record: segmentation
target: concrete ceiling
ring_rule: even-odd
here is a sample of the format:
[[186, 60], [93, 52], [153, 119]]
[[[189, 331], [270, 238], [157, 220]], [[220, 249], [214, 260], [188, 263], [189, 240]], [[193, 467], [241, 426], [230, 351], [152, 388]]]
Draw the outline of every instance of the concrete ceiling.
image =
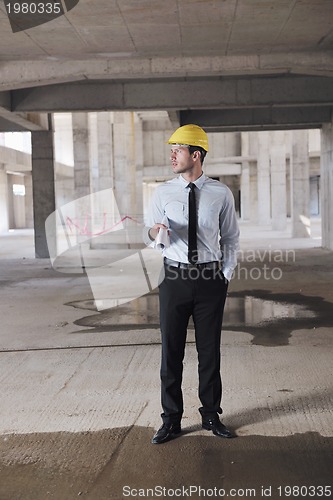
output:
[[[0, 130], [22, 130], [31, 128], [28, 112], [41, 112], [102, 109], [165, 109], [178, 112], [181, 122], [195, 121], [214, 130], [232, 130], [239, 127], [249, 129], [300, 126], [317, 126], [331, 118], [333, 101], [333, 0], [97, 0], [80, 0], [74, 8], [50, 22], [22, 31], [13, 32], [6, 13], [5, 2], [0, 3]], [[32, 129], [45, 126], [34, 119]]]

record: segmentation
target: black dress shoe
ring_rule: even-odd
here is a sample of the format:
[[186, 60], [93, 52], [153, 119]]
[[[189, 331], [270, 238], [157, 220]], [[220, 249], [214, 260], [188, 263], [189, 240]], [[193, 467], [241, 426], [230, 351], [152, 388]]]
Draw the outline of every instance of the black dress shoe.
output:
[[203, 419], [202, 422], [202, 428], [212, 431], [214, 435], [215, 435], [226, 438], [233, 438], [237, 436], [225, 426], [225, 425], [220, 422], [219, 418], [209, 418], [207, 419]]
[[181, 433], [181, 427], [179, 423], [164, 423], [156, 433], [152, 439], [152, 443], [155, 444], [161, 444], [166, 442], [172, 439]]

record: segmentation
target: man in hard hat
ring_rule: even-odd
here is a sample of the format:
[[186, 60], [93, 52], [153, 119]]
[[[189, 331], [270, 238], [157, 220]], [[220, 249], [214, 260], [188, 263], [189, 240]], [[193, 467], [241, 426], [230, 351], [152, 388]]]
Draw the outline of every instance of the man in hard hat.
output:
[[200, 412], [204, 429], [212, 431], [215, 435], [227, 438], [235, 436], [220, 420], [222, 388], [220, 369], [220, 348], [222, 319], [228, 284], [237, 262], [239, 231], [232, 193], [227, 186], [204, 175], [202, 167], [205, 156], [208, 151], [208, 138], [204, 130], [196, 125], [186, 125], [177, 129], [171, 136], [168, 142], [171, 146], [171, 167], [177, 177], [157, 187], [153, 197], [149, 219], [149, 237], [153, 241], [161, 228], [168, 228], [170, 244], [163, 249], [165, 277], [159, 286], [160, 310], [160, 322], [162, 339], [161, 379], [162, 425], [152, 439], [152, 443], [161, 444], [181, 434], [181, 419], [183, 414], [182, 377], [188, 319], [193, 318], [198, 359]]

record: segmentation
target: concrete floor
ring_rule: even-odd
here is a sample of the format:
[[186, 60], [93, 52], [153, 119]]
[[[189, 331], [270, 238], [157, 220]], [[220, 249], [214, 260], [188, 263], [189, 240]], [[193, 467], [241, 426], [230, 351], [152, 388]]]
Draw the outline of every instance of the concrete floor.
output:
[[333, 253], [320, 248], [319, 223], [314, 221], [314, 238], [294, 241], [288, 232], [274, 233], [267, 228], [259, 232], [247, 224], [242, 223], [242, 251], [238, 274], [231, 283], [222, 342], [222, 361], [224, 422], [236, 431], [239, 437], [233, 440], [220, 439], [201, 429], [198, 411], [196, 353], [191, 326], [189, 330], [184, 372], [185, 411], [182, 436], [164, 445], [154, 446], [149, 442], [155, 429], [160, 425], [159, 385], [159, 366], [160, 348], [156, 292], [121, 307], [98, 312], [94, 309], [91, 290], [86, 276], [54, 272], [48, 260], [33, 260], [32, 233], [28, 231], [14, 232], [0, 238], [0, 296], [1, 320], [0, 491], [0, 500], [68, 500], [76, 498], [98, 499], [191, 497], [274, 498], [327, 498], [332, 495], [333, 431], [332, 406], [333, 302]]

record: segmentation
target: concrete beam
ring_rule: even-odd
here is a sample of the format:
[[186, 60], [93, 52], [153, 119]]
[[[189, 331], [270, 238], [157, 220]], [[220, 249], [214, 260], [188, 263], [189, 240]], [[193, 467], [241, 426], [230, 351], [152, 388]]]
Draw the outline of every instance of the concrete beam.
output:
[[3, 91], [5, 92], [0, 92], [0, 107], [1, 109], [10, 110], [11, 108], [11, 93], [8, 91]]
[[241, 175], [242, 171], [242, 167], [241, 164], [230, 164], [226, 163], [214, 164], [207, 162], [207, 164], [205, 164], [205, 174], [211, 177], [221, 176], [228, 175]]
[[0, 132], [32, 131], [44, 130], [48, 130], [48, 119], [47, 114], [29, 113], [16, 113], [11, 111], [12, 99], [11, 92], [5, 91], [0, 93]]
[[4, 164], [6, 170], [14, 170], [18, 172], [22, 172], [31, 171], [31, 155], [14, 149], [3, 146], [0, 146], [0, 156], [2, 164]]
[[26, 131], [26, 128], [25, 128], [20, 125], [19, 125], [11, 120], [4, 119], [1, 115], [1, 107], [0, 109], [0, 132], [22, 132]]
[[[12, 132], [39, 131], [48, 129], [47, 125], [44, 119], [40, 121], [31, 120], [29, 116], [30, 113], [13, 113], [2, 108], [0, 108], [0, 132]], [[46, 113], [42, 114], [47, 117]]]
[[321, 106], [315, 107], [311, 106], [279, 107], [271, 107], [264, 108], [228, 109], [221, 110], [219, 109], [211, 110], [192, 110], [180, 111], [180, 121], [181, 125], [192, 123], [198, 123], [208, 131], [212, 132], [223, 131], [234, 131], [240, 127], [245, 130], [255, 130], [268, 129], [270, 130], [302, 128], [321, 128], [322, 124], [331, 121], [333, 114], [333, 106]]
[[11, 94], [8, 90], [4, 92], [0, 92], [0, 132], [30, 131], [47, 130], [48, 122], [47, 115], [40, 115], [36, 113], [17, 113], [11, 111], [11, 102], [12, 104]]
[[333, 106], [333, 79], [325, 77], [302, 77], [298, 76], [280, 77], [269, 77], [258, 78], [208, 78], [190, 80], [186, 79], [125, 82], [121, 83], [100, 81], [54, 85], [16, 90], [12, 91], [12, 110], [16, 112], [29, 111], [47, 112], [66, 111], [166, 109], [167, 110], [194, 108], [238, 109], [247, 108], [277, 106], [281, 107], [298, 106]]
[[2, 61], [0, 73], [1, 77], [0, 90], [8, 90], [84, 80], [95, 80], [108, 79], [113, 80], [159, 78], [199, 77], [247, 75], [290, 74], [333, 76], [333, 52], [309, 52], [295, 53], [280, 53], [214, 56], [188, 56], [135, 58], [103, 59], [91, 59], [83, 58], [75, 61], [67, 60], [36, 60]]
[[173, 128], [175, 129], [179, 127], [180, 125], [180, 112], [178, 111], [169, 111], [168, 113], [169, 119]]

